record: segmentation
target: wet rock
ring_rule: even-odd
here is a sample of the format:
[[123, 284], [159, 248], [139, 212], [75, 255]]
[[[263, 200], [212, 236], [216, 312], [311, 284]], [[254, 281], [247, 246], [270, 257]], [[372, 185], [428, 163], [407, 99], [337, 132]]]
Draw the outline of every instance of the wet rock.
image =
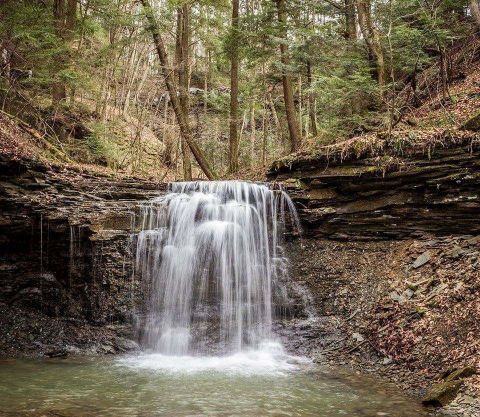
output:
[[130, 339], [125, 338], [121, 337], [117, 337], [113, 342], [115, 347], [117, 351], [122, 352], [124, 352], [135, 351], [139, 349], [139, 347], [138, 343]]
[[100, 345], [99, 345], [97, 349], [98, 352], [104, 354], [113, 354], [117, 353], [117, 351], [113, 345], [114, 344], [109, 343], [105, 343]]
[[51, 358], [64, 358], [68, 356], [69, 354], [68, 350], [66, 349], [61, 349], [57, 350], [54, 350], [46, 353], [45, 355]]
[[439, 407], [443, 407], [445, 406], [455, 399], [462, 385], [462, 381], [447, 381], [435, 385], [429, 390], [422, 400], [422, 403], [427, 406]]

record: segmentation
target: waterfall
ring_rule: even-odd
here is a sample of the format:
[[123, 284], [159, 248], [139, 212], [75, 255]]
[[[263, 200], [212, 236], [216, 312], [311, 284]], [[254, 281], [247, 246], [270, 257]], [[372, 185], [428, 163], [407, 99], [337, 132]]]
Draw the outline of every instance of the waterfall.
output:
[[283, 283], [286, 277], [286, 263], [281, 244], [286, 227], [300, 227], [293, 203], [284, 191], [271, 189], [265, 185], [246, 182], [224, 181], [220, 182], [194, 182], [172, 183], [167, 194], [157, 198], [142, 207], [140, 231], [137, 236], [136, 269], [147, 289], [147, 304], [141, 324], [142, 341], [148, 349], [168, 355], [204, 354], [208, 352], [238, 352], [271, 339], [272, 322], [285, 294]]

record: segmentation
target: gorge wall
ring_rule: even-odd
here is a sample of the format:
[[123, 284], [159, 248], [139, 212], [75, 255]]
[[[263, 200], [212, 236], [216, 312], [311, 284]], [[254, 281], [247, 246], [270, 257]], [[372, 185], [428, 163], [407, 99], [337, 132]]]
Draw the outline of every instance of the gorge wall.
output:
[[480, 150], [467, 146], [438, 149], [430, 156], [426, 151], [422, 154], [404, 158], [391, 167], [372, 157], [342, 162], [334, 158], [306, 159], [291, 163], [279, 164], [270, 172], [270, 178], [284, 182], [289, 192], [295, 200], [308, 235], [336, 239], [370, 240], [375, 239], [401, 239], [426, 233], [443, 234], [478, 234], [480, 230], [477, 220], [480, 209], [480, 165]]
[[0, 300], [1, 318], [0, 351], [4, 355], [54, 353], [67, 347], [87, 351], [113, 352], [134, 347], [130, 342], [132, 313], [140, 287], [133, 275], [130, 237], [139, 201], [150, 198], [165, 190], [165, 186], [146, 181], [131, 179], [120, 181], [101, 174], [87, 174], [79, 170], [49, 167], [31, 160], [16, 160], [1, 157], [0, 162], [0, 197], [1, 205], [0, 228]]
[[[480, 225], [480, 154], [478, 148], [470, 143], [463, 146], [443, 146], [431, 152], [423, 151], [395, 158], [395, 165], [384, 164], [384, 158], [370, 157], [342, 159], [338, 154], [304, 158], [276, 163], [270, 173], [270, 179], [283, 182], [296, 204], [306, 232], [301, 242], [292, 242], [287, 251], [290, 255], [292, 276], [309, 290], [317, 319], [311, 324], [297, 326], [295, 347], [316, 356], [321, 363], [343, 364], [382, 375], [419, 395], [454, 369], [468, 367], [480, 369], [480, 306], [477, 301], [480, 294]], [[459, 398], [479, 398], [480, 377], [474, 376], [461, 381], [455, 389], [464, 392]], [[472, 413], [479, 412], [477, 401]]]

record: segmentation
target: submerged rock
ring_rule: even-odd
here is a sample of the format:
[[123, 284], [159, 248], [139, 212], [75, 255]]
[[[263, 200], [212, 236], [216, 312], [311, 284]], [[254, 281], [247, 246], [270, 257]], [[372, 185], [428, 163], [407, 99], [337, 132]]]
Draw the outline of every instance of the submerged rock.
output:
[[68, 350], [66, 349], [57, 349], [59, 350], [54, 350], [46, 353], [46, 357], [47, 356], [51, 358], [64, 358], [68, 356], [69, 354]]

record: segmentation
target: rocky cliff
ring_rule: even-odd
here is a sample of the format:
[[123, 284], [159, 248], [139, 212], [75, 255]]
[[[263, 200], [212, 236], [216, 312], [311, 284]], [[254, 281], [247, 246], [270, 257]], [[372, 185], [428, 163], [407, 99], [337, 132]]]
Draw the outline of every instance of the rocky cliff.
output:
[[[480, 306], [477, 301], [480, 294], [480, 170], [480, 152], [473, 133], [466, 142], [444, 144], [435, 148], [404, 149], [400, 152], [383, 142], [381, 155], [376, 156], [369, 145], [359, 157], [341, 151], [280, 161], [271, 168], [270, 179], [281, 182], [289, 191], [297, 206], [304, 228], [303, 240], [290, 243], [287, 251], [290, 255], [292, 278], [308, 290], [315, 319], [307, 322], [300, 321], [293, 334], [286, 338], [291, 348], [312, 354], [321, 363], [339, 364], [382, 375], [421, 397], [435, 383], [444, 384], [443, 378], [456, 369], [480, 369]], [[480, 411], [480, 376], [472, 376], [451, 385], [456, 387], [449, 400], [461, 391], [449, 408], [451, 415], [473, 416]]]
[[478, 218], [480, 211], [480, 147], [474, 136], [462, 146], [446, 146], [435, 149], [423, 149], [403, 155], [375, 157], [371, 156], [343, 160], [338, 154], [280, 162], [275, 165], [269, 174], [270, 179], [284, 183], [296, 203], [308, 235], [337, 239], [398, 239], [430, 233], [439, 234], [451, 234], [480, 233]]
[[[140, 288], [132, 273], [132, 257], [129, 241], [140, 201], [149, 199], [166, 189], [165, 185], [134, 179], [117, 179], [101, 174], [90, 174], [77, 170], [45, 165], [31, 160], [0, 157], [0, 197], [1, 205], [0, 228], [0, 298], [1, 320], [0, 351], [7, 355], [26, 350], [36, 354], [57, 350], [58, 346], [105, 351], [121, 349], [130, 343], [117, 338], [118, 328], [123, 337], [129, 336], [130, 328], [122, 325], [131, 323], [131, 316]], [[111, 331], [100, 332], [100, 326], [110, 326]]]

